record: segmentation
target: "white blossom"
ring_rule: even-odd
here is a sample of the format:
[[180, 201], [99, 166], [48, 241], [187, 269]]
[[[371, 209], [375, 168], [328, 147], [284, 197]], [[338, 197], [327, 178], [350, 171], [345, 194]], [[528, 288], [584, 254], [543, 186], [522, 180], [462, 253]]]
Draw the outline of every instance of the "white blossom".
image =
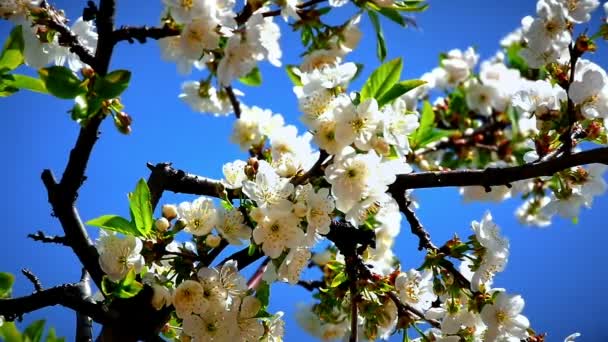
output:
[[126, 236], [122, 239], [113, 233], [107, 233], [101, 229], [99, 238], [97, 242], [97, 249], [99, 253], [99, 264], [103, 272], [107, 275], [109, 279], [115, 282], [120, 281], [132, 268], [136, 273], [140, 272], [144, 264], [144, 260], [141, 254], [142, 246], [142, 241], [133, 236]]
[[219, 93], [216, 88], [206, 84], [195, 81], [190, 81], [182, 84], [182, 92], [178, 97], [184, 101], [195, 111], [203, 113], [210, 113], [216, 116], [225, 116], [232, 112], [232, 107], [227, 95]]
[[599, 5], [599, 0], [560, 0], [563, 4], [567, 11], [567, 18], [571, 21], [578, 24], [582, 23], [587, 22], [591, 19], [591, 14]]
[[273, 259], [277, 259], [286, 248], [295, 248], [299, 246], [304, 239], [304, 233], [298, 223], [298, 219], [293, 213], [281, 211], [272, 213], [268, 216], [264, 215], [257, 223], [256, 227], [253, 231], [253, 236], [255, 243], [262, 246], [262, 250], [264, 254]]
[[340, 144], [345, 146], [354, 143], [357, 148], [368, 151], [371, 147], [370, 142], [379, 122], [380, 114], [378, 110], [378, 105], [375, 99], [371, 98], [356, 106], [350, 105], [341, 108], [337, 115], [336, 139]]
[[518, 341], [524, 339], [528, 336], [527, 330], [530, 324], [527, 318], [521, 314], [524, 307], [524, 300], [518, 295], [509, 295], [503, 292], [501, 292], [496, 295], [494, 304], [485, 305], [480, 314], [487, 327], [484, 337], [484, 341], [492, 342], [497, 341]]
[[243, 182], [242, 192], [257, 203], [259, 208], [264, 209], [271, 207], [280, 211], [287, 211], [291, 209], [292, 203], [287, 199], [294, 192], [294, 186], [290, 183], [289, 179], [280, 177], [272, 167], [266, 161], [260, 160], [257, 173], [255, 177], [255, 181], [251, 181], [247, 180]]
[[190, 316], [192, 314], [204, 314], [207, 310], [210, 304], [205, 299], [204, 289], [198, 281], [190, 280], [185, 280], [177, 287], [173, 293], [173, 298], [172, 302], [175, 308], [177, 316], [183, 319]]
[[243, 105], [241, 105], [242, 112], [240, 118], [235, 121], [232, 134], [230, 138], [232, 142], [239, 144], [242, 150], [247, 150], [253, 146], [261, 143], [263, 139], [271, 134], [277, 129], [283, 126], [284, 120], [280, 114], [274, 114], [269, 110], [262, 109], [256, 106], [250, 107]]
[[243, 244], [242, 240], [248, 240], [251, 236], [252, 231], [250, 227], [245, 224], [243, 215], [241, 211], [235, 208], [228, 210], [221, 208], [218, 211], [218, 221], [216, 229], [227, 242], [233, 245], [241, 245]]
[[227, 188], [232, 189], [236, 189], [242, 187], [242, 182], [248, 179], [245, 173], [245, 169], [247, 162], [240, 160], [234, 160], [236, 161], [224, 164], [223, 169], [224, 178], [221, 183]]
[[218, 221], [217, 212], [212, 200], [206, 197], [200, 197], [192, 202], [183, 202], [179, 204], [178, 211], [179, 217], [185, 222], [185, 231], [197, 236], [200, 236], [209, 234]]
[[412, 269], [406, 272], [402, 272], [398, 274], [395, 280], [395, 288], [400, 299], [404, 304], [408, 304], [419, 310], [424, 311], [430, 308], [432, 302], [436, 299], [436, 295], [432, 292], [432, 273], [426, 272], [422, 274], [419, 271]]
[[582, 114], [587, 118], [592, 119], [600, 117], [608, 117], [608, 80], [605, 73], [601, 70], [589, 68], [584, 73], [581, 80], [575, 80], [570, 86], [568, 93], [572, 101], [576, 104], [580, 105]]
[[302, 271], [306, 268], [311, 257], [311, 251], [307, 248], [292, 248], [287, 255], [285, 259], [278, 269], [277, 274], [278, 279], [284, 280], [293, 285], [295, 285], [300, 279], [300, 275]]

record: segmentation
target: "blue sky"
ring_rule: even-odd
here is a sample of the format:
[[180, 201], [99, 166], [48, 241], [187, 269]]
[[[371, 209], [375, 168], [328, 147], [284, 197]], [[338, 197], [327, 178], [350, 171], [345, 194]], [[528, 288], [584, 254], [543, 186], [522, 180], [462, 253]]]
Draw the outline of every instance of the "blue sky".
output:
[[[558, 218], [548, 229], [533, 229], [519, 225], [513, 214], [520, 201], [515, 198], [496, 206], [482, 203], [464, 204], [455, 189], [417, 190], [416, 195], [420, 203], [419, 215], [437, 244], [450, 238], [454, 232], [467, 237], [471, 221], [480, 219], [488, 208], [511, 241], [511, 256], [506, 271], [497, 277], [495, 285], [523, 295], [526, 301], [525, 312], [538, 332], [548, 332], [548, 341], [557, 341], [577, 330], [583, 334], [582, 341], [608, 340], [608, 334], [602, 325], [606, 322], [603, 303], [607, 277], [604, 248], [608, 245], [605, 223], [608, 198], [597, 197], [592, 210], [583, 210], [578, 225]], [[143, 45], [120, 44], [115, 51], [111, 69], [127, 68], [133, 71], [132, 84], [123, 97], [126, 110], [133, 118], [133, 132], [129, 137], [119, 134], [108, 119], [102, 126], [102, 136], [95, 148], [78, 201], [81, 217], [86, 220], [107, 213], [127, 214], [126, 193], [132, 189], [139, 178], [148, 176], [146, 162], [172, 161], [177, 168], [219, 179], [223, 163], [247, 156], [228, 141], [234, 117], [216, 118], [195, 113], [177, 99], [181, 81], [200, 78], [202, 74], [184, 78], [177, 75], [175, 65], [160, 60], [158, 45], [153, 41]], [[4, 121], [0, 128], [0, 142], [5, 154], [5, 165], [0, 170], [3, 187], [2, 213], [3, 229], [0, 245], [0, 270], [18, 274], [15, 295], [23, 295], [32, 291], [31, 285], [18, 271], [24, 267], [30, 268], [47, 287], [78, 280], [80, 273], [78, 261], [69, 249], [29, 241], [26, 235], [40, 229], [50, 234], [62, 234], [59, 224], [52, 216], [40, 175], [43, 168], [51, 168], [59, 177], [78, 133], [78, 126], [70, 120], [67, 111], [73, 104], [41, 95], [23, 92], [0, 100], [0, 112]], [[389, 22], [383, 22], [390, 58], [401, 56], [404, 60], [404, 78], [414, 78], [436, 66], [439, 53], [454, 48], [476, 47], [484, 60], [493, 55], [501, 38], [519, 25], [521, 18], [534, 12], [534, 1], [522, 0], [503, 2], [472, 0], [454, 1], [430, 1], [430, 10], [417, 16], [419, 28], [404, 30]], [[298, 124], [297, 102], [284, 71], [265, 64], [261, 68], [265, 84], [260, 88], [238, 87], [246, 93], [244, 103], [268, 108], [283, 114], [289, 123]], [[280, 284], [273, 286], [271, 309], [285, 311], [287, 320], [286, 341], [305, 341], [309, 338], [294, 324], [293, 315], [296, 301], [310, 301], [310, 295], [303, 289]], [[160, 15], [161, 6], [159, 1], [118, 1], [118, 24], [155, 25]], [[365, 64], [364, 73], [351, 89], [356, 89], [371, 71], [379, 65], [375, 55], [375, 40], [366, 17], [362, 27], [364, 35], [360, 48], [349, 56], [348, 60]], [[58, 330], [59, 335], [73, 339], [75, 317], [71, 311], [61, 308], [51, 308], [27, 315], [24, 322], [44, 318]], [[405, 228], [397, 240], [396, 250], [405, 268], [418, 267], [423, 257], [416, 250], [417, 240]], [[297, 44], [299, 38], [283, 26], [283, 64], [295, 64], [302, 49]], [[72, 18], [78, 17], [85, 1], [53, 1]], [[600, 52], [592, 59], [607, 67], [606, 44], [600, 43]], [[173, 203], [194, 198], [169, 194], [160, 202]], [[10, 29], [9, 23], [1, 21], [0, 37], [6, 37]], [[90, 228], [91, 235], [97, 236], [96, 229]], [[600, 15], [593, 17], [597, 24]], [[336, 12], [350, 12], [347, 8]]]

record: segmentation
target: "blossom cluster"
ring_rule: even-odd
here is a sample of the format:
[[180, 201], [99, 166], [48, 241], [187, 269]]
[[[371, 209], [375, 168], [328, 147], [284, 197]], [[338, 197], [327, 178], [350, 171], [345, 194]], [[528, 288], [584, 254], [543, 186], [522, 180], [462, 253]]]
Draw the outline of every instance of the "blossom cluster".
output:
[[[10, 0], [0, 3], [0, 17], [10, 20], [17, 25], [21, 25], [24, 44], [24, 54], [25, 64], [36, 69], [41, 68], [51, 63], [61, 66], [67, 64], [70, 69], [75, 72], [79, 72], [85, 65], [75, 53], [71, 52], [69, 47], [64, 46], [60, 43], [58, 34], [51, 34], [48, 27], [39, 23], [35, 13], [43, 1], [37, 0]], [[70, 29], [73, 34], [78, 37], [79, 43], [86, 49], [94, 54], [96, 48], [98, 37], [95, 31], [95, 27], [92, 21], [84, 21], [81, 16], [73, 24]]]
[[[520, 28], [501, 41], [503, 50], [484, 62], [473, 48], [442, 53], [439, 65], [418, 80], [400, 81], [401, 59], [389, 61], [373, 73], [359, 92], [347, 89], [360, 70], [357, 65], [344, 59], [359, 44], [361, 13], [357, 13], [341, 25], [331, 26], [313, 20], [305, 17], [299, 1], [277, 1], [283, 20], [294, 20], [307, 50], [300, 65], [287, 66], [305, 133], [274, 111], [238, 102], [243, 93], [230, 85], [237, 79], [246, 84], [259, 75], [258, 62], [281, 66], [280, 30], [265, 4], [250, 2], [241, 11], [234, 0], [164, 0], [163, 25], [180, 33], [160, 40], [163, 58], [175, 62], [180, 73], [189, 74], [193, 68], [209, 71], [205, 79], [183, 83], [181, 97], [193, 110], [217, 115], [238, 114], [229, 138], [251, 157], [224, 164], [222, 179], [206, 197], [163, 206], [162, 216], [154, 221], [150, 191], [144, 181], [130, 197], [132, 221], [110, 214], [88, 222], [103, 228], [96, 245], [104, 277], [102, 289], [108, 300], [133, 297], [145, 284], [153, 289], [152, 306], [156, 309], [171, 308], [171, 319], [163, 329], [168, 337], [197, 341], [281, 341], [283, 333], [282, 313], [267, 313], [269, 284], [279, 281], [299, 285], [307, 267], [318, 267], [323, 273], [314, 305], [300, 307], [297, 320], [313, 335], [325, 340], [347, 338], [355, 325], [362, 340], [385, 339], [400, 329], [406, 336], [409, 328], [425, 322], [433, 326], [420, 336], [424, 341], [518, 341], [536, 337], [523, 313], [524, 299], [493, 286], [495, 275], [505, 269], [510, 256], [509, 243], [488, 213], [472, 224], [473, 234], [464, 241], [456, 236], [438, 248], [429, 243], [424, 263], [417, 269], [402, 268], [392, 248], [401, 228], [401, 212], [416, 206], [410, 191], [397, 193], [388, 190], [398, 177], [416, 170], [434, 171], [531, 165], [573, 152], [581, 142], [608, 144], [608, 75], [599, 65], [582, 57], [595, 48], [587, 35], [574, 36], [574, 25], [588, 22], [599, 1], [538, 0], [535, 17], [525, 17]], [[522, 223], [546, 227], [555, 215], [576, 219], [581, 209], [607, 190], [603, 175], [607, 165], [568, 168], [549, 176], [515, 182], [506, 186], [473, 186], [460, 189], [465, 200], [500, 201], [519, 195], [525, 200], [515, 213]], [[0, 15], [23, 27], [25, 64], [38, 68], [53, 62], [79, 72], [85, 65], [38, 19], [36, 9], [47, 4], [37, 0], [0, 0]], [[241, 273], [238, 261], [230, 257], [211, 268], [213, 260], [229, 246], [247, 246], [236, 254], [266, 259], [248, 283]], [[98, 38], [92, 22], [79, 18], [70, 29], [84, 48], [94, 53]], [[335, 239], [336, 225], [373, 237], [347, 251]], [[355, 5], [390, 16], [406, 3], [388, 0]], [[342, 7], [347, 1], [330, 0], [330, 7]]]

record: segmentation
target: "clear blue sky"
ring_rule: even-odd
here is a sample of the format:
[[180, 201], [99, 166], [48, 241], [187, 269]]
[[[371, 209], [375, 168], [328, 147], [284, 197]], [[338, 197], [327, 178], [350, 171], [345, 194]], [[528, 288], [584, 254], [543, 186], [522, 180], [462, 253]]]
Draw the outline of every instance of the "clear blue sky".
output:
[[[491, 209], [496, 221], [511, 240], [511, 255], [506, 271], [497, 277], [495, 285], [523, 295], [526, 301], [525, 312], [538, 332], [548, 331], [548, 341], [558, 341], [577, 330], [583, 334], [581, 341], [607, 341], [605, 306], [607, 273], [605, 248], [608, 244], [606, 225], [608, 197], [596, 198], [593, 210], [583, 210], [578, 226], [559, 218], [547, 229], [541, 230], [520, 226], [512, 213], [521, 201], [511, 200], [498, 205], [464, 204], [455, 189], [416, 191], [420, 204], [419, 215], [437, 243], [442, 243], [455, 232], [468, 237], [470, 220], [479, 220], [486, 209]], [[132, 85], [122, 98], [127, 112], [135, 119], [131, 136], [119, 135], [109, 119], [103, 124], [101, 140], [96, 145], [78, 201], [81, 216], [84, 220], [108, 213], [127, 214], [126, 193], [132, 189], [139, 178], [149, 176], [145, 162], [172, 161], [177, 168], [219, 179], [223, 163], [247, 156], [227, 141], [234, 117], [216, 118], [194, 113], [177, 99], [182, 78], [177, 75], [175, 65], [161, 61], [157, 44], [153, 41], [145, 45], [121, 44], [115, 51], [111, 69], [125, 68], [133, 71]], [[53, 218], [40, 177], [43, 168], [51, 168], [59, 177], [78, 133], [78, 126], [69, 119], [67, 112], [73, 103], [53, 99], [47, 96], [23, 92], [6, 99], [0, 99], [0, 144], [5, 152], [4, 165], [0, 170], [3, 191], [2, 208], [3, 234], [0, 240], [0, 270], [18, 274], [14, 295], [24, 295], [32, 291], [31, 285], [18, 271], [26, 266], [39, 276], [44, 286], [49, 287], [78, 280], [80, 273], [78, 261], [69, 249], [27, 240], [26, 235], [40, 229], [50, 234], [61, 234], [59, 223]], [[474, 0], [448, 1], [430, 1], [430, 10], [417, 16], [419, 29], [402, 30], [391, 23], [383, 23], [390, 57], [404, 57], [404, 78], [414, 78], [436, 66], [439, 53], [454, 48], [477, 47], [483, 60], [494, 54], [500, 38], [518, 26], [522, 17], [534, 13], [535, 1], [517, 0], [502, 2]], [[289, 123], [298, 123], [297, 102], [284, 71], [265, 64], [261, 68], [265, 84], [260, 88], [237, 87], [246, 92], [245, 103], [268, 108], [283, 114]], [[296, 301], [310, 301], [310, 295], [303, 289], [280, 284], [273, 286], [271, 310], [285, 310], [287, 321], [286, 341], [306, 341], [310, 338], [300, 330], [293, 319]], [[152, 1], [118, 1], [118, 24], [155, 25], [160, 15], [160, 0]], [[67, 309], [53, 308], [26, 315], [24, 322], [45, 318], [58, 330], [59, 335], [73, 339], [75, 315]], [[356, 88], [377, 65], [374, 36], [365, 17], [363, 44], [348, 60], [365, 64], [364, 74], [352, 89]], [[397, 240], [396, 250], [405, 268], [418, 267], [423, 257], [416, 251], [417, 241], [405, 228]], [[282, 38], [283, 64], [295, 64], [301, 49], [297, 44], [299, 37], [284, 29]], [[86, 1], [51, 1], [73, 18], [78, 17]], [[608, 66], [606, 44], [600, 43], [600, 53], [593, 58], [604, 67]], [[169, 194], [161, 202], [171, 203], [194, 198]], [[6, 37], [10, 29], [8, 22], [0, 21], [0, 37]], [[90, 235], [97, 236], [97, 230], [93, 228]]]

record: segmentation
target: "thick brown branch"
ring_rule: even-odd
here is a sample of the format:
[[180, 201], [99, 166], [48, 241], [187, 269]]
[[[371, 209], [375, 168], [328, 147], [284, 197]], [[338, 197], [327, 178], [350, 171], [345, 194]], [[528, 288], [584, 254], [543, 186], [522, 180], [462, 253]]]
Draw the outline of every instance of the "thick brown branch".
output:
[[223, 266], [228, 260], [233, 260], [237, 262], [238, 268], [239, 270], [243, 269], [264, 256], [264, 253], [259, 249], [261, 248], [256, 248], [254, 252], [250, 256], [249, 252], [249, 248], [247, 247], [227, 257], [218, 264]]
[[[65, 236], [70, 246], [82, 264], [90, 273], [96, 284], [100, 286], [103, 273], [98, 262], [99, 255], [88, 235], [77, 210], [73, 204], [75, 197], [75, 192], [68, 192], [58, 184], [50, 170], [44, 170], [42, 174], [42, 179], [47, 189], [49, 201], [53, 209], [53, 213], [59, 220], [65, 233]], [[68, 162], [68, 168], [72, 165]]]
[[181, 32], [177, 29], [166, 25], [162, 27], [153, 27], [143, 26], [139, 27], [127, 26], [123, 26], [119, 29], [115, 30], [113, 34], [113, 38], [115, 43], [122, 41], [127, 41], [132, 44], [136, 41], [140, 43], [146, 43], [147, 39], [154, 39], [156, 40], [168, 37], [177, 36]]
[[47, 235], [43, 232], [42, 231], [38, 231], [34, 234], [28, 234], [28, 236], [27, 237], [33, 239], [31, 240], [38, 241], [44, 243], [51, 243], [58, 244], [66, 246], [69, 246], [67, 238], [64, 236], [55, 236]]
[[28, 296], [9, 299], [0, 299], [0, 315], [11, 321], [16, 319], [24, 314], [38, 310], [50, 306], [60, 305], [71, 309], [77, 312], [83, 313], [92, 318], [97, 322], [104, 323], [111, 319], [111, 314], [100, 304], [95, 303], [82, 296], [82, 283], [76, 283], [72, 284], [66, 284], [59, 286], [36, 292]]
[[148, 163], [148, 167], [152, 172], [149, 181], [149, 186], [152, 193], [153, 203], [157, 203], [161, 195], [163, 190], [168, 190], [177, 193], [203, 195], [221, 198], [224, 191], [228, 193], [229, 198], [234, 198], [234, 192], [229, 189], [225, 189], [220, 181], [199, 176], [187, 173], [184, 171], [173, 168], [170, 163], [161, 163], [154, 165]]
[[460, 186], [482, 186], [488, 188], [492, 186], [508, 185], [512, 182], [544, 176], [550, 176], [560, 171], [571, 167], [595, 163], [608, 164], [608, 147], [602, 147], [570, 155], [564, 155], [554, 159], [547, 161], [519, 166], [502, 168], [489, 168], [482, 170], [460, 170], [440, 172], [427, 172], [398, 175], [396, 182], [389, 187], [390, 194], [403, 194], [406, 189], [447, 187]]

